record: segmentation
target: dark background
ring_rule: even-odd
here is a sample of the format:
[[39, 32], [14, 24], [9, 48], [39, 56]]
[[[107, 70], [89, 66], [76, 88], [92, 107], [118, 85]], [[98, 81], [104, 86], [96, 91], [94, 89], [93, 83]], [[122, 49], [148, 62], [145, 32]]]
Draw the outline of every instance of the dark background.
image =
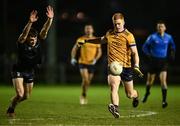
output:
[[[156, 31], [155, 26], [157, 20], [165, 20], [167, 27], [167, 32], [173, 36], [176, 46], [176, 59], [170, 66], [168, 80], [174, 83], [178, 83], [180, 80], [180, 70], [178, 56], [180, 54], [179, 47], [179, 25], [180, 11], [178, 1], [168, 0], [153, 0], [149, 1], [141, 0], [136, 1], [108, 0], [55, 0], [13, 0], [1, 0], [0, 5], [1, 9], [0, 32], [1, 37], [0, 42], [0, 82], [10, 83], [10, 73], [12, 65], [16, 60], [16, 40], [21, 33], [28, 20], [30, 12], [34, 9], [38, 10], [39, 20], [33, 25], [39, 32], [46, 20], [45, 9], [48, 4], [52, 5], [55, 10], [55, 16], [53, 24], [46, 41], [43, 45], [43, 64], [41, 69], [37, 73], [37, 81], [42, 82], [60, 83], [75, 82], [80, 82], [80, 77], [78, 67], [72, 67], [70, 64], [70, 53], [76, 38], [83, 34], [83, 28], [85, 24], [91, 22], [95, 26], [96, 36], [101, 36], [105, 34], [108, 29], [112, 28], [111, 16], [116, 12], [121, 12], [125, 15], [126, 27], [128, 29], [134, 34], [138, 46], [142, 69], [146, 74], [146, 68], [145, 59], [142, 53], [141, 48], [148, 35]], [[102, 45], [103, 55], [101, 59], [97, 64], [96, 75], [94, 81], [99, 82], [106, 82], [106, 45]], [[145, 79], [138, 79], [136, 76], [135, 80], [139, 82], [145, 82]]]

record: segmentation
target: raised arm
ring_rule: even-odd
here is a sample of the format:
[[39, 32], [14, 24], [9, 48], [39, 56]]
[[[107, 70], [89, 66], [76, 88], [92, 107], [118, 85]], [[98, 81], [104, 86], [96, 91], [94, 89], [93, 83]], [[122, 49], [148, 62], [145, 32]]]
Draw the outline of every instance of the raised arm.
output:
[[50, 6], [49, 6], [46, 8], [47, 10], [46, 14], [48, 18], [44, 25], [43, 24], [43, 28], [41, 30], [39, 35], [41, 39], [46, 39], [48, 31], [49, 31], [51, 25], [53, 20], [54, 14], [53, 8]]
[[36, 9], [35, 11], [34, 9], [30, 14], [29, 20], [25, 27], [24, 27], [23, 31], [19, 37], [18, 40], [18, 42], [22, 43], [26, 41], [28, 35], [31, 28], [32, 24], [38, 20], [37, 13]]

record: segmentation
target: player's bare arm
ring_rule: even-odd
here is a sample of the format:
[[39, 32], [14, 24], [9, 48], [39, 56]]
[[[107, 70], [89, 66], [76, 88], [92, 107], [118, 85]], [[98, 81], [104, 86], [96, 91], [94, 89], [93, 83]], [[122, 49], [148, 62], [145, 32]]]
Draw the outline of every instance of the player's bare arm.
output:
[[143, 77], [143, 73], [140, 71], [139, 66], [139, 57], [138, 53], [137, 48], [136, 46], [131, 46], [131, 50], [134, 63], [134, 69], [136, 73], [137, 73], [139, 77]]
[[77, 51], [78, 50], [80, 46], [79, 46], [77, 42], [73, 47], [71, 53], [71, 64], [74, 65], [78, 62], [77, 61], [75, 57], [76, 57]]
[[43, 27], [40, 32], [40, 38], [42, 39], [46, 39], [47, 35], [48, 32], [52, 23], [54, 15], [53, 7], [49, 6], [46, 8], [47, 10], [46, 14], [48, 18], [44, 25], [43, 26]]
[[137, 48], [136, 46], [132, 46], [131, 48], [133, 60], [134, 60], [134, 64], [137, 66], [139, 66], [139, 57], [138, 53]]
[[29, 20], [24, 29], [21, 35], [19, 36], [18, 41], [18, 42], [22, 43], [26, 41], [28, 34], [31, 28], [32, 24], [38, 20], [37, 11], [35, 10], [33, 10], [30, 14]]
[[71, 58], [75, 58], [77, 51], [79, 47], [77, 44], [75, 44], [72, 49], [71, 54]]
[[98, 47], [97, 52], [96, 59], [95, 57], [96, 61], [99, 60], [102, 55], [102, 51], [101, 47]]

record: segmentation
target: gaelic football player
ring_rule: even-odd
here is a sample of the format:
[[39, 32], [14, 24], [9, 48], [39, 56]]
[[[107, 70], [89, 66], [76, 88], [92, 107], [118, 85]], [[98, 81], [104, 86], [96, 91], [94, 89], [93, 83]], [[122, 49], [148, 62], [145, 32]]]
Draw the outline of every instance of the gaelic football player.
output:
[[[88, 88], [91, 83], [92, 78], [93, 78], [95, 66], [96, 62], [98, 61], [102, 54], [101, 48], [100, 44], [85, 43], [84, 45], [80, 46], [79, 47], [78, 43], [77, 41], [73, 47], [71, 54], [71, 64], [74, 65], [78, 62], [81, 76], [82, 78], [82, 92], [80, 98], [80, 104], [85, 105], [83, 104], [87, 104], [88, 100], [87, 99], [87, 92]], [[84, 33], [86, 34], [82, 36], [78, 39], [89, 40], [87, 39], [92, 39], [97, 38], [92, 34], [94, 33], [94, 29], [92, 24], [86, 24], [84, 28]], [[80, 47], [80, 55], [77, 62], [76, 58], [77, 51]]]
[[[112, 17], [113, 25], [114, 25], [114, 29], [108, 31], [105, 36], [98, 38], [90, 40], [86, 40], [84, 41], [80, 38], [78, 41], [80, 45], [87, 42], [88, 43], [96, 43], [100, 44], [107, 43], [107, 47], [108, 51], [107, 53], [108, 59], [108, 68], [112, 61], [117, 61], [123, 65], [123, 70], [120, 76], [113, 75], [109, 70], [109, 73], [107, 78], [111, 89], [110, 94], [111, 98], [111, 102], [108, 107], [109, 111], [112, 113], [115, 118], [117, 118], [120, 116], [119, 111], [119, 96], [118, 92], [120, 83], [122, 82], [123, 83], [125, 87], [125, 91], [128, 98], [132, 99], [132, 103], [133, 107], [137, 107], [139, 102], [138, 97], [138, 92], [134, 89], [133, 82], [133, 70], [134, 70], [140, 75], [138, 76], [143, 76], [143, 75], [139, 69], [139, 58], [137, 49], [134, 37], [132, 33], [127, 30], [124, 26], [125, 22], [123, 14], [119, 13], [115, 13]], [[131, 63], [131, 57], [133, 58], [134, 64]]]
[[157, 32], [154, 33], [149, 36], [143, 46], [143, 51], [148, 58], [149, 58], [148, 63], [149, 67], [147, 76], [146, 87], [146, 92], [142, 101], [143, 102], [145, 103], [146, 102], [148, 97], [150, 94], [150, 89], [155, 79], [155, 77], [158, 73], [160, 81], [162, 92], [162, 106], [163, 108], [167, 107], [168, 104], [166, 100], [167, 94], [167, 80], [166, 82], [167, 77], [168, 59], [174, 59], [175, 57], [175, 45], [173, 39], [171, 35], [166, 33], [166, 26], [164, 22], [162, 21], [158, 21], [157, 24], [156, 29], [157, 27]]
[[29, 20], [24, 29], [22, 33], [19, 37], [17, 41], [18, 54], [17, 63], [13, 65], [12, 74], [12, 80], [14, 88], [15, 88], [16, 94], [12, 99], [12, 100], [7, 110], [7, 115], [12, 118], [15, 114], [15, 109], [18, 103], [19, 103], [29, 98], [33, 88], [34, 81], [33, 76], [34, 78], [34, 70], [37, 65], [41, 63], [41, 43], [46, 37], [53, 20], [54, 14], [53, 9], [50, 5], [46, 8], [47, 10], [46, 14], [47, 16], [47, 20], [39, 34], [38, 33], [32, 26], [38, 19], [37, 12], [36, 10], [33, 10], [30, 14]]

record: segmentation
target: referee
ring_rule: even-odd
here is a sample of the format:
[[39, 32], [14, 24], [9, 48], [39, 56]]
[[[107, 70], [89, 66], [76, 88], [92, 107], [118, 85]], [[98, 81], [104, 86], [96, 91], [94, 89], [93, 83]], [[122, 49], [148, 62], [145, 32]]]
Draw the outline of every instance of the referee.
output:
[[155, 79], [155, 77], [158, 73], [160, 81], [162, 90], [162, 108], [168, 107], [167, 106], [168, 104], [166, 100], [167, 94], [167, 80], [166, 82], [167, 77], [168, 61], [173, 60], [174, 60], [175, 56], [175, 45], [173, 39], [171, 35], [166, 33], [166, 26], [164, 22], [162, 21], [158, 21], [156, 25], [157, 28], [157, 32], [154, 33], [149, 36], [143, 46], [142, 49], [144, 53], [148, 58], [148, 71], [146, 85], [146, 92], [142, 101], [144, 103], [146, 102], [148, 97], [150, 94], [150, 89]]

